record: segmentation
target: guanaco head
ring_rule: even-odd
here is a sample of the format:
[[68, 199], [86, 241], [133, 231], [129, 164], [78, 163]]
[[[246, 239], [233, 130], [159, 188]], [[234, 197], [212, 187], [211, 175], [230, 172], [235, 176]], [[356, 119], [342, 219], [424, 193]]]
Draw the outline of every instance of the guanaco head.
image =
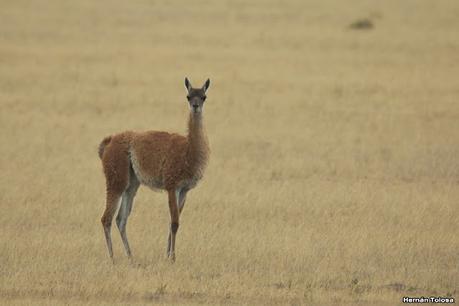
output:
[[190, 108], [190, 111], [194, 113], [201, 113], [202, 111], [203, 106], [204, 102], [206, 99], [206, 92], [209, 87], [210, 83], [210, 81], [208, 78], [204, 85], [200, 88], [193, 88], [188, 78], [185, 78], [185, 85], [188, 93], [187, 96]]

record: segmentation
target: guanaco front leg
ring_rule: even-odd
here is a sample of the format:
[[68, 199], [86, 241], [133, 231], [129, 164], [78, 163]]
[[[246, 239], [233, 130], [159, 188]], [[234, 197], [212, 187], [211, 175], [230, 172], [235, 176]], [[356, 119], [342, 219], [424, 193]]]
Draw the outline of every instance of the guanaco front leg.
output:
[[170, 215], [171, 219], [170, 228], [170, 235], [168, 251], [168, 257], [173, 261], [175, 261], [175, 240], [179, 225], [179, 212], [177, 200], [178, 198], [176, 195], [176, 191], [174, 190], [169, 190], [168, 193], [169, 203]]
[[[179, 213], [179, 217], [184, 207], [185, 202], [186, 198], [186, 193], [187, 195], [188, 190], [184, 188], [180, 189], [178, 189], [175, 191], [175, 195]], [[169, 231], [168, 238], [167, 253], [168, 257], [170, 257], [171, 249], [171, 236], [172, 236], [171, 232], [172, 226]]]

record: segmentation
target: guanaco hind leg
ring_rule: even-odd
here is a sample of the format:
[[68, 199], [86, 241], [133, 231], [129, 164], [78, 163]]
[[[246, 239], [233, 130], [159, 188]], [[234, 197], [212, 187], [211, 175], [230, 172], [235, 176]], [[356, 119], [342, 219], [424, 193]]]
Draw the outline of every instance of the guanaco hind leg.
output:
[[130, 184], [127, 190], [123, 193], [120, 208], [116, 220], [117, 224], [124, 246], [127, 256], [131, 258], [131, 251], [129, 245], [127, 236], [126, 231], [127, 220], [130, 214], [132, 207], [133, 201], [137, 191], [139, 184], [133, 173], [131, 173], [130, 180]]
[[113, 253], [111, 235], [111, 227], [113, 218], [120, 205], [124, 192], [128, 189], [130, 178], [130, 163], [125, 142], [114, 137], [105, 147], [103, 152], [102, 161], [106, 182], [106, 208], [102, 217], [101, 220], [104, 230], [109, 256], [113, 259]]
[[107, 195], [107, 200], [106, 208], [101, 220], [104, 230], [106, 242], [110, 258], [113, 258], [113, 252], [111, 236], [111, 225], [114, 214], [115, 214], [121, 200], [121, 195], [116, 196], [108, 194]]

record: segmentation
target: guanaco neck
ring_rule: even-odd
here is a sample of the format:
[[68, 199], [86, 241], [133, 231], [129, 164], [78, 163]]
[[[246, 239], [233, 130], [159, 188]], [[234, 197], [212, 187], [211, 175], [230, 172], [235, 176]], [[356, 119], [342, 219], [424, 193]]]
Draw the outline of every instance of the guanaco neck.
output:
[[202, 113], [196, 113], [190, 112], [188, 123], [188, 134], [187, 136], [188, 140], [187, 157], [191, 172], [196, 175], [200, 176], [205, 167], [207, 163], [208, 155], [209, 151], [208, 144], [203, 125]]

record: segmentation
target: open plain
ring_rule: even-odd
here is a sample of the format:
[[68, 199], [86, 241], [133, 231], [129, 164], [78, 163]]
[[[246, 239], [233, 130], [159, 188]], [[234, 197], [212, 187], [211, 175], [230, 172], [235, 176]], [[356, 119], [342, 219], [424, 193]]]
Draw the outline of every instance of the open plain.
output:
[[[459, 4], [456, 0], [320, 1], [152, 1], [90, 1], [0, 1], [0, 305], [141, 305], [146, 304], [175, 305], [398, 305], [403, 296], [451, 296], [459, 299]], [[211, 149], [210, 162], [202, 182], [188, 196], [177, 238], [177, 261], [172, 265], [166, 258], [166, 239], [170, 221], [166, 195], [140, 187], [127, 228], [134, 262], [127, 261], [115, 223], [112, 229], [115, 263], [108, 259], [100, 218], [104, 209], [105, 183], [96, 147], [105, 136], [126, 130], [162, 130], [185, 133], [188, 109], [183, 81], [186, 75], [197, 86], [209, 77], [212, 81], [204, 108], [205, 124]], [[348, 27], [361, 19], [368, 19], [373, 27]]]

